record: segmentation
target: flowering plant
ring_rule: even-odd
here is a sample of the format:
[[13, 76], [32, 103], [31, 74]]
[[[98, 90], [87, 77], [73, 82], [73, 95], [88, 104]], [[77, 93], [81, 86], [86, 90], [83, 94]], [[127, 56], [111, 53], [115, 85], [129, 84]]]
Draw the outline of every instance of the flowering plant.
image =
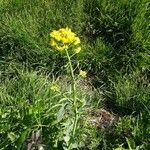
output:
[[[69, 135], [63, 135], [63, 138], [65, 142], [68, 149], [71, 149], [72, 141], [74, 141], [77, 129], [79, 125], [79, 121], [81, 114], [81, 113], [79, 110], [80, 107], [84, 107], [83, 106], [83, 105], [81, 106], [81, 102], [77, 97], [76, 86], [76, 82], [75, 78], [74, 71], [71, 59], [73, 55], [71, 57], [70, 54], [71, 49], [74, 53], [74, 54], [79, 53], [81, 49], [80, 42], [80, 38], [67, 27], [66, 28], [62, 28], [58, 30], [55, 30], [50, 33], [50, 43], [51, 47], [52, 47], [60, 52], [64, 52], [67, 57], [68, 61], [70, 74], [72, 79], [71, 86], [71, 102], [69, 99], [70, 107], [68, 108], [72, 108], [70, 110], [70, 114], [73, 114], [73, 116], [68, 122], [70, 123], [64, 123], [66, 124], [70, 124], [64, 127], [67, 131], [69, 128]], [[79, 76], [82, 77], [86, 77], [86, 72], [81, 70], [80, 71]], [[64, 105], [63, 105], [59, 112], [61, 112], [58, 114], [63, 114], [62, 111], [63, 109], [64, 111]], [[54, 88], [52, 89], [56, 91], [56, 87], [52, 87]], [[58, 119], [59, 121], [61, 120], [59, 119]], [[65, 132], [64, 134], [66, 134]]]
[[75, 33], [72, 32], [70, 28], [66, 27], [67, 28], [62, 28], [58, 30], [55, 30], [50, 33], [51, 40], [50, 41], [50, 45], [56, 49], [61, 52], [70, 47], [73, 46], [73, 49], [75, 53], [79, 53], [81, 49], [80, 44], [80, 40]]

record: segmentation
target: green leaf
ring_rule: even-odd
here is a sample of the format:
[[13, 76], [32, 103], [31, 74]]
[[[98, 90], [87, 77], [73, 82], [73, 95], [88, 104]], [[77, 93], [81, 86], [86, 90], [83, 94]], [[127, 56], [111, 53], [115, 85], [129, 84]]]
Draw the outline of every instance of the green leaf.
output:
[[23, 142], [25, 141], [28, 135], [31, 130], [30, 128], [26, 128], [21, 134], [20, 137], [17, 142], [17, 150], [21, 150]]
[[65, 106], [68, 104], [66, 103], [63, 105], [62, 106], [58, 112], [57, 115], [57, 122], [59, 122], [63, 119], [65, 112]]
[[129, 150], [133, 150], [135, 147], [135, 143], [133, 139], [126, 138], [127, 143], [129, 147]]
[[10, 142], [14, 142], [15, 141], [17, 137], [14, 132], [10, 132], [9, 134], [8, 132], [8, 138], [12, 141]]

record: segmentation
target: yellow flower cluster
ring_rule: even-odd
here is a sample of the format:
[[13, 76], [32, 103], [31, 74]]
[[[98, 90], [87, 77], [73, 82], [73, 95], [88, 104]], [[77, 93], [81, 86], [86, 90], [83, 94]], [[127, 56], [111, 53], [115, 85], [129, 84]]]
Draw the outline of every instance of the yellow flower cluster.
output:
[[54, 92], [59, 92], [60, 90], [60, 89], [59, 85], [55, 84], [54, 84], [49, 88]]
[[79, 75], [80, 76], [84, 78], [87, 76], [87, 72], [82, 70], [80, 70]]
[[50, 41], [50, 45], [59, 51], [64, 51], [64, 50], [69, 48], [69, 46], [72, 46], [70, 45], [74, 46], [74, 49], [75, 53], [79, 53], [81, 49], [80, 45], [80, 41], [79, 37], [75, 36], [77, 35], [71, 31], [71, 28], [70, 30], [67, 26], [67, 28], [62, 28], [58, 30], [55, 30], [50, 33], [51, 40]]

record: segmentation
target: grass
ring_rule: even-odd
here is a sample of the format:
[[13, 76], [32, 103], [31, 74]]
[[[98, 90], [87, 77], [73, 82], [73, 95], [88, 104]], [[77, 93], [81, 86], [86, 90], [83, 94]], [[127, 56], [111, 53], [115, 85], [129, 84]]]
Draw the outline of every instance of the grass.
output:
[[[71, 141], [70, 149], [87, 149], [122, 150], [127, 149], [146, 150], [150, 149], [150, 124], [150, 60], [150, 32], [149, 28], [150, 22], [149, 14], [150, 10], [150, 4], [148, 0], [115, 1], [111, 0], [51, 0], [34, 0], [30, 1], [16, 0], [0, 0], [0, 12], [1, 16], [0, 21], [0, 115], [0, 149], [4, 150], [15, 149], [28, 149], [31, 145], [36, 148], [51, 149], [68, 149], [68, 141]], [[78, 82], [76, 96], [80, 99], [78, 102], [78, 107], [81, 114], [81, 118], [78, 124], [75, 137], [70, 139], [70, 133], [73, 116], [73, 110], [68, 103], [66, 99], [71, 99], [71, 89], [70, 85], [71, 81], [69, 73], [65, 68], [67, 59], [61, 54], [50, 47], [49, 42], [50, 38], [48, 34], [52, 31], [67, 26], [80, 37], [82, 49], [80, 53], [73, 58], [72, 62], [75, 69], [74, 72]], [[98, 128], [90, 122], [88, 110], [89, 108], [93, 111], [104, 109], [116, 118], [111, 126], [104, 128]], [[77, 77], [80, 69], [87, 71], [88, 74], [86, 79], [81, 79]], [[59, 92], [52, 89], [52, 86], [60, 86]], [[101, 119], [109, 120], [106, 115]]]

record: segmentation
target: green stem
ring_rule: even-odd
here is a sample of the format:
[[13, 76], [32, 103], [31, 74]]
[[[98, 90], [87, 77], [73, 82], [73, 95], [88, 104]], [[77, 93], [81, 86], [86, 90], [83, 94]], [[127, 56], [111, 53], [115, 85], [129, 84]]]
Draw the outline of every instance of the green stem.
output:
[[75, 116], [73, 128], [73, 138], [74, 136], [76, 131], [78, 120], [78, 112], [76, 108], [75, 111]]
[[67, 49], [66, 48], [66, 52], [69, 63], [70, 73], [71, 71], [71, 76], [73, 81], [72, 85], [73, 97], [74, 103], [76, 101], [75, 98], [76, 100], [75, 95], [75, 80], [74, 73], [71, 61], [69, 54]]
[[72, 88], [73, 100], [73, 104], [75, 116], [73, 127], [73, 138], [74, 136], [76, 131], [78, 119], [78, 112], [77, 107], [76, 94], [75, 96], [76, 92], [75, 81], [74, 71], [72, 65], [71, 59], [69, 55], [68, 51], [66, 48], [66, 52], [69, 63], [70, 73], [71, 71], [71, 76], [73, 81], [72, 84]]

